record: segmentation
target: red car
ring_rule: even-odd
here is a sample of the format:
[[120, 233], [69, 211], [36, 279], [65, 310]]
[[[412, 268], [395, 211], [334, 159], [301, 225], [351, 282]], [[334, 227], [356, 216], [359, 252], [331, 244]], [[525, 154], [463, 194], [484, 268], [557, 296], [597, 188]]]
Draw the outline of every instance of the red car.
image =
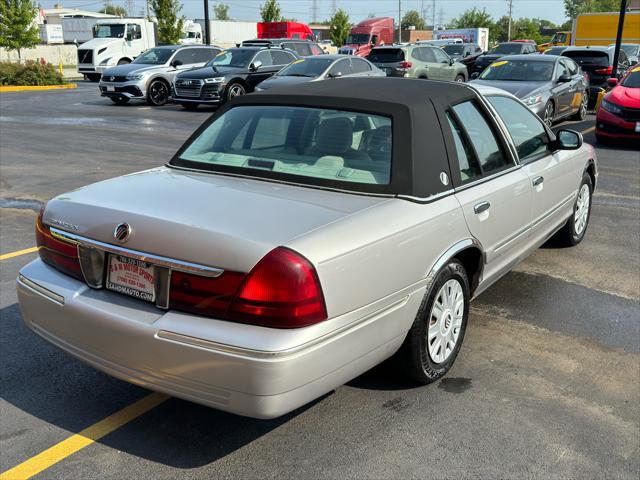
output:
[[609, 78], [608, 83], [615, 87], [603, 97], [596, 118], [596, 137], [599, 142], [615, 139], [629, 139], [640, 140], [640, 67], [635, 67], [619, 82], [614, 78]]

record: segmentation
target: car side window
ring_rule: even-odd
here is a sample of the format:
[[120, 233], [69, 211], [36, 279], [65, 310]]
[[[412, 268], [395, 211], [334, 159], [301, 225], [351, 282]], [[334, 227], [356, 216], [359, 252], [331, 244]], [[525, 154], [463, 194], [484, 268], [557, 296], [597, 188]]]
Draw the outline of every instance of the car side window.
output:
[[432, 50], [435, 56], [437, 64], [438, 63], [444, 63], [449, 64], [450, 58], [444, 51], [438, 48]]
[[314, 44], [311, 45], [311, 50], [313, 55], [320, 55], [324, 54], [324, 52], [318, 45]]
[[[201, 61], [196, 59], [198, 54], [197, 49], [193, 48], [187, 48], [178, 51], [175, 55], [174, 60], [180, 61], [182, 65], [188, 65], [198, 63]], [[210, 60], [213, 57], [209, 57], [206, 61]]]
[[557, 63], [556, 71], [555, 75], [555, 79], [558, 79], [560, 76], [565, 75], [569, 76], [571, 75], [569, 70], [566, 64], [562, 60], [558, 62]]
[[447, 118], [454, 140], [458, 165], [462, 183], [469, 181], [481, 175], [481, 172], [476, 160], [468, 144], [465, 140], [461, 129], [451, 117], [451, 115], [447, 112]]
[[411, 58], [416, 60], [423, 61], [423, 57], [422, 52], [423, 48], [414, 48], [411, 52]]
[[270, 50], [264, 50], [262, 51], [261, 51], [254, 57], [253, 62], [259, 61], [261, 62], [263, 67], [266, 66], [272, 66], [273, 63]]
[[285, 51], [277, 50], [271, 50], [270, 53], [271, 53], [273, 65], [282, 66], [287, 65], [296, 59], [291, 53]]
[[312, 54], [309, 44], [302, 42], [296, 42], [290, 45], [287, 45], [287, 47], [292, 49], [301, 56], [311, 56]]
[[362, 73], [370, 71], [371, 69], [370, 65], [364, 60], [360, 58], [355, 58], [355, 57], [351, 59], [352, 68], [354, 73]]
[[328, 75], [335, 75], [340, 72], [342, 75], [347, 75], [351, 73], [350, 61], [347, 57], [335, 63], [331, 68]]
[[453, 107], [454, 112], [460, 125], [464, 130], [470, 141], [480, 165], [483, 176], [484, 175], [490, 174], [509, 166], [510, 162], [501, 148], [494, 132], [487, 120], [473, 101], [466, 101]]
[[579, 72], [579, 68], [577, 64], [573, 61], [568, 58], [564, 58], [560, 61], [564, 62], [568, 69], [570, 73], [570, 75], [574, 76], [575, 75]]
[[215, 57], [221, 51], [218, 49], [203, 48], [194, 49], [194, 63], [205, 63], [209, 61]]
[[435, 49], [427, 47], [423, 47], [419, 49], [420, 51], [419, 55], [422, 61], [430, 63], [437, 63], [436, 57], [435, 56], [433, 52]]
[[547, 131], [537, 116], [527, 108], [515, 100], [504, 96], [487, 96], [489, 101], [497, 111], [505, 124], [515, 146], [520, 160], [523, 163], [540, 158], [548, 152], [549, 137]]

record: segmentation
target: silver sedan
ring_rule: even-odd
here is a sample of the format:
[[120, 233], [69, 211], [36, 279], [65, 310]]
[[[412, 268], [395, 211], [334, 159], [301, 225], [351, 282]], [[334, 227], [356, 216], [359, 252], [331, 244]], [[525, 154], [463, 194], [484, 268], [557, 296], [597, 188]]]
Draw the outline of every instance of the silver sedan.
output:
[[423, 385], [436, 381], [452, 367], [464, 340], [470, 301], [551, 237], [567, 245], [578, 245], [585, 237], [597, 175], [595, 151], [570, 129], [553, 133], [523, 103], [504, 91], [449, 82], [386, 78], [348, 79], [314, 82], [238, 98], [217, 110], [190, 138], [166, 166], [108, 180], [53, 198], [42, 210], [35, 225], [40, 258], [21, 269], [16, 285], [24, 321], [33, 331], [79, 359], [114, 376], [145, 387], [245, 416], [271, 418], [283, 415], [336, 388], [396, 353], [402, 361], [400, 373]]

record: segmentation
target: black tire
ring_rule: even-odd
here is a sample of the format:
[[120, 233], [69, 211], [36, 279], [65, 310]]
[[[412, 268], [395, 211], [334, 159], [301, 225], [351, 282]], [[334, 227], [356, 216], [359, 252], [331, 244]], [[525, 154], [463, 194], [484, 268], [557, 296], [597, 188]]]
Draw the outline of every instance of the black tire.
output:
[[[470, 294], [468, 276], [462, 264], [456, 259], [451, 259], [447, 265], [440, 270], [433, 285], [423, 301], [399, 354], [403, 370], [414, 380], [420, 384], [429, 384], [443, 377], [451, 367], [456, 359], [463, 341], [468, 320]], [[456, 280], [461, 287], [464, 301], [462, 319], [455, 345], [448, 357], [443, 361], [438, 363], [433, 359], [428, 349], [428, 332], [429, 326], [432, 322], [432, 312], [434, 304], [438, 299], [441, 289], [451, 280]]]
[[241, 96], [247, 93], [246, 87], [242, 83], [238, 82], [231, 82], [227, 87], [225, 94], [225, 101], [228, 101], [237, 96]]
[[131, 63], [130, 60], [126, 59], [120, 59], [117, 64], [118, 65], [122, 65]]
[[[590, 218], [593, 189], [592, 179], [586, 171], [583, 175], [582, 181], [578, 190], [578, 196], [573, 208], [573, 213], [564, 226], [554, 235], [553, 240], [562, 245], [567, 246], [576, 246], [582, 241], [587, 231]], [[575, 226], [579, 225], [576, 221], [576, 219], [579, 214], [579, 205], [581, 193], [585, 184], [588, 189], [589, 196], [588, 199], [588, 209], [581, 230], [577, 231]]]
[[456, 82], [462, 83], [466, 82], [464, 75], [457, 75], [455, 79]]
[[94, 82], [98, 82], [101, 78], [101, 74], [97, 73], [87, 73], [89, 74], [85, 74], [86, 78], [91, 81]]
[[160, 79], [156, 79], [151, 82], [147, 88], [147, 92], [146, 99], [149, 104], [155, 106], [161, 106], [166, 104], [169, 98], [169, 85], [165, 81]]
[[186, 110], [193, 111], [197, 109], [199, 105], [198, 103], [181, 103], [180, 105]]
[[571, 120], [580, 121], [584, 120], [586, 116], [588, 108], [588, 93], [585, 92], [582, 97], [581, 104], [577, 112], [572, 116], [571, 115]]
[[109, 97], [112, 102], [117, 105], [123, 105], [129, 102], [129, 98], [125, 97]]
[[554, 102], [549, 101], [545, 106], [542, 119], [549, 128], [553, 125], [553, 121], [555, 113], [555, 107], [553, 103]]

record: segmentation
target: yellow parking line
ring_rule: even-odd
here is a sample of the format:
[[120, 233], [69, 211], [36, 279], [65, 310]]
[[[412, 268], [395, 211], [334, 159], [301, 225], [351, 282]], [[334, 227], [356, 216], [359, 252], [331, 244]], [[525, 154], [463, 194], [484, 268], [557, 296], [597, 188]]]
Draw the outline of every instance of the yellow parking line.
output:
[[30, 478], [86, 447], [108, 434], [152, 409], [167, 400], [169, 396], [158, 393], [153, 393], [145, 397], [87, 428], [23, 462], [15, 467], [0, 474], [0, 480], [22, 480]]
[[591, 127], [586, 129], [581, 131], [581, 132], [583, 135], [591, 132], [595, 130], [595, 126], [593, 126]]
[[32, 247], [25, 249], [21, 250], [0, 255], [0, 260], [4, 260], [31, 253], [35, 252], [39, 249], [36, 247]]

